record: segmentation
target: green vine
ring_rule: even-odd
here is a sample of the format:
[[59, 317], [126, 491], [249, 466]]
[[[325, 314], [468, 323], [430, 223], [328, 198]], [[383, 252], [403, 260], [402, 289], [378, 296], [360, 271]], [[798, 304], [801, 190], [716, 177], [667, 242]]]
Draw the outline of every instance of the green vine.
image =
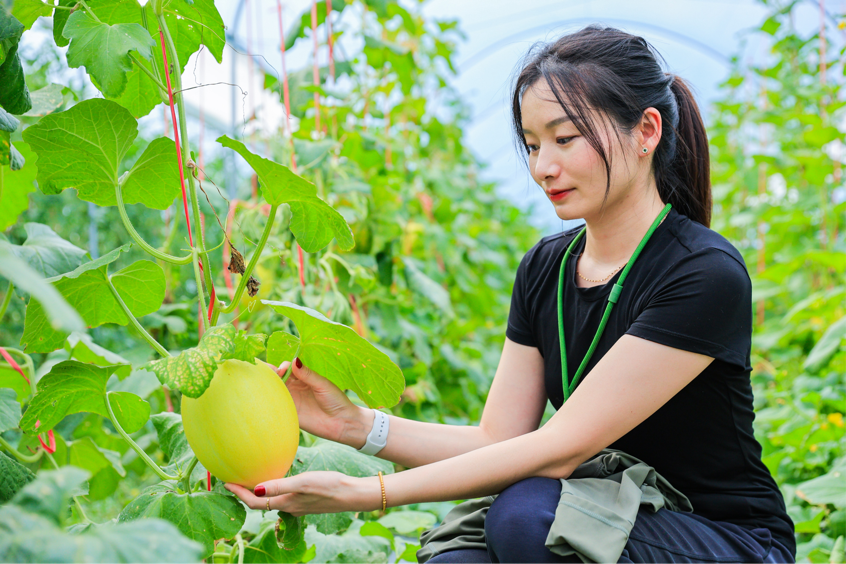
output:
[[0, 304], [0, 321], [3, 317], [11, 300], [14, 290], [14, 285], [10, 280], [1, 306]]
[[115, 416], [109, 400], [109, 395], [113, 392], [107, 392], [104, 398], [105, 405], [107, 409], [111, 422], [120, 435], [126, 440], [129, 445], [156, 474], [163, 480], [178, 480], [180, 476], [172, 476], [163, 471], [149, 456], [123, 429], [117, 420]]
[[232, 301], [229, 305], [219, 309], [224, 313], [228, 313], [232, 312], [240, 301], [242, 295], [247, 282], [260, 258], [262, 252], [267, 242], [273, 227], [276, 214], [279, 206], [277, 205], [272, 205], [269, 211], [267, 221], [260, 240], [240, 280]]
[[131, 237], [137, 244], [149, 254], [155, 258], [172, 264], [183, 265], [190, 263], [192, 259], [192, 255], [188, 255], [184, 257], [176, 257], [161, 251], [148, 244], [137, 232], [132, 225], [130, 220], [126, 212], [121, 190], [120, 183], [116, 183], [115, 189], [118, 211], [124, 226]]
[[171, 356], [169, 352], [151, 336], [134, 316], [125, 303], [113, 284], [110, 276], [107, 276], [107, 280], [110, 291], [132, 325], [152, 347], [157, 352], [163, 357]]
[[1, 436], [0, 437], [0, 445], [19, 461], [26, 464], [31, 464], [37, 462], [42, 457], [45, 452], [43, 449], [39, 449], [34, 455], [27, 455], [20, 452]]

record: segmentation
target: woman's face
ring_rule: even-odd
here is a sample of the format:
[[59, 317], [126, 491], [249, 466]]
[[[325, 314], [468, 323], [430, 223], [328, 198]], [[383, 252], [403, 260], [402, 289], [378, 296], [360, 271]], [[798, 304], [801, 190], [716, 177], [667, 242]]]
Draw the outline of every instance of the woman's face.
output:
[[538, 82], [524, 92], [521, 106], [523, 135], [529, 151], [529, 166], [533, 179], [541, 186], [552, 203], [558, 216], [566, 220], [582, 218], [588, 221], [602, 213], [609, 213], [631, 196], [634, 182], [644, 170], [637, 153], [640, 148], [631, 135], [621, 133], [619, 141], [610, 122], [595, 115], [596, 132], [611, 162], [611, 182], [607, 200], [603, 210], [606, 188], [606, 171], [604, 162], [568, 117], [545, 82]]

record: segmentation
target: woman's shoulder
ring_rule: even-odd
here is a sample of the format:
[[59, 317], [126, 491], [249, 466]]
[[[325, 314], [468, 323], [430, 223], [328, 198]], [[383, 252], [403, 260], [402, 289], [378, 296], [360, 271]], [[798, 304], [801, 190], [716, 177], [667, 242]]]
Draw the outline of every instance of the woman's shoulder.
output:
[[737, 248], [721, 234], [681, 214], [677, 214], [669, 230], [677, 247], [677, 254], [673, 264], [668, 266], [668, 275], [671, 271], [677, 275], [683, 271], [689, 274], [702, 274], [711, 281], [722, 281], [733, 287], [737, 285], [745, 286], [751, 283], [746, 263]]

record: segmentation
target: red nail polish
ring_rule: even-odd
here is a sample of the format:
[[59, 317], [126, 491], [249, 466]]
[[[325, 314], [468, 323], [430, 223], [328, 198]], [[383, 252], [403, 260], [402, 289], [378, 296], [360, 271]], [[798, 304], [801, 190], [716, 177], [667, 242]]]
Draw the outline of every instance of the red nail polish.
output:
[[254, 494], [259, 497], [264, 497], [266, 493], [266, 488], [262, 485], [257, 485], [254, 490]]
[[302, 368], [303, 365], [301, 360], [297, 357], [295, 360], [295, 363], [298, 368]]

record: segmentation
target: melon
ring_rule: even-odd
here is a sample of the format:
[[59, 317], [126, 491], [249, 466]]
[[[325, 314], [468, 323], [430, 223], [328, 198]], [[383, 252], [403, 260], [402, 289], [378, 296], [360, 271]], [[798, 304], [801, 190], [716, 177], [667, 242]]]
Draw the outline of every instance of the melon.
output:
[[256, 364], [229, 359], [219, 365], [207, 390], [197, 399], [182, 396], [182, 417], [185, 436], [199, 462], [216, 477], [225, 482], [238, 484], [250, 489], [261, 482], [284, 477], [294, 460], [299, 440], [299, 427], [295, 404], [284, 382], [269, 366], [256, 359]]

